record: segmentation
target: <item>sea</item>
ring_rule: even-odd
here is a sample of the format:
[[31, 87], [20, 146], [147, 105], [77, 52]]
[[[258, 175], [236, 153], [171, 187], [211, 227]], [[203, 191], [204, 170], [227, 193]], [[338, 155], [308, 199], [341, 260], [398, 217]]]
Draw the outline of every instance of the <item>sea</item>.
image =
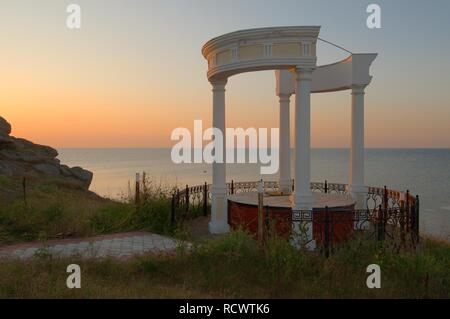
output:
[[[365, 175], [366, 185], [391, 188], [403, 191], [409, 190], [413, 194], [419, 194], [420, 201], [421, 232], [450, 241], [450, 149], [365, 149]], [[171, 148], [111, 149], [80, 148], [74, 149], [64, 148], [58, 150], [61, 162], [70, 166], [80, 166], [93, 172], [94, 176], [90, 189], [102, 196], [118, 199], [128, 196], [134, 184], [136, 174], [145, 172], [152, 184], [158, 187], [185, 187], [185, 185], [198, 185], [212, 182], [212, 164], [176, 164], [171, 161]], [[311, 155], [311, 181], [324, 181], [340, 183], [348, 183], [349, 149], [313, 149]], [[227, 164], [227, 180], [242, 181], [277, 180], [277, 175], [260, 175], [260, 164]]]

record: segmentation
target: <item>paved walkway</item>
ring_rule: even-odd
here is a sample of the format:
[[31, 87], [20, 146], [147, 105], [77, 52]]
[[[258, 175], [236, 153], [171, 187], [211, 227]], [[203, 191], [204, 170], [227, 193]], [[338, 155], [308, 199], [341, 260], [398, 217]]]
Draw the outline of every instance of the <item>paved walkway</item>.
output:
[[[124, 233], [81, 239], [76, 239], [54, 240], [43, 243], [36, 242], [0, 247], [0, 258], [11, 258], [26, 259], [31, 258], [37, 253], [49, 253], [56, 256], [67, 257], [76, 255], [89, 258], [114, 257], [119, 258], [148, 253], [155, 253], [172, 252], [181, 243], [171, 238], [146, 232], [132, 232], [130, 233]], [[191, 244], [187, 243], [188, 247]]]

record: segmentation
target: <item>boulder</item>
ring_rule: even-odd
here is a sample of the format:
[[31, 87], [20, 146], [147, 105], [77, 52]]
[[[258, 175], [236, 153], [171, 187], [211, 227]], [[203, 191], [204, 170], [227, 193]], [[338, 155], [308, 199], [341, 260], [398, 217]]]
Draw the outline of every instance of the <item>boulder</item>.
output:
[[71, 172], [74, 176], [83, 181], [89, 186], [91, 184], [93, 177], [93, 173], [84, 169], [80, 167], [74, 167], [70, 169]]
[[41, 157], [34, 153], [30, 152], [25, 152], [17, 150], [3, 149], [4, 150], [0, 150], [0, 158], [13, 161], [19, 161], [31, 163], [40, 163], [44, 162], [49, 158], [43, 157]]
[[5, 135], [9, 135], [11, 132], [11, 127], [10, 123], [6, 121], [3, 117], [0, 116], [0, 134]]
[[0, 160], [0, 175], [13, 176], [21, 176], [26, 173], [26, 168], [22, 165], [19, 164], [15, 162]]
[[41, 145], [37, 144], [35, 144], [27, 140], [20, 138], [15, 138], [14, 141], [15, 148], [18, 149], [28, 152], [33, 152], [36, 156], [48, 158], [56, 158], [58, 155], [58, 151], [48, 146]]
[[33, 168], [39, 172], [47, 175], [51, 175], [55, 176], [60, 175], [60, 171], [59, 168], [53, 165], [49, 164], [38, 164], [33, 166]]
[[53, 181], [57, 181], [62, 185], [70, 185], [79, 189], [88, 190], [93, 177], [93, 173], [80, 167], [69, 168], [67, 165], [61, 165], [59, 158], [57, 160], [58, 152], [53, 148], [48, 146], [36, 144], [23, 138], [17, 138], [9, 135], [11, 131], [11, 126], [4, 118], [0, 117], [0, 175], [5, 175], [18, 178], [26, 176], [32, 176], [39, 180], [46, 180], [47, 177]]
[[[0, 145], [3, 144], [9, 144], [14, 142], [13, 138], [7, 135], [4, 135], [0, 134]], [[1, 149], [1, 145], [0, 147]]]
[[74, 175], [72, 173], [70, 168], [66, 165], [60, 165], [60, 171], [62, 175], [69, 177], [73, 177]]

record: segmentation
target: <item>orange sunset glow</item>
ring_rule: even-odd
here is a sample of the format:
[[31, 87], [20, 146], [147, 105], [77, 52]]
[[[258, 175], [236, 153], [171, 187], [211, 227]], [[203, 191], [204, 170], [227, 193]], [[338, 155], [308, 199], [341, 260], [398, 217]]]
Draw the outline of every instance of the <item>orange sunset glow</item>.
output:
[[[186, 8], [183, 18], [191, 21], [191, 28], [185, 30], [179, 21], [165, 29], [164, 35], [156, 30], [166, 22], [158, 15], [173, 10], [171, 3], [157, 2], [145, 15], [132, 6], [121, 11], [114, 5], [105, 17], [99, 3], [82, 2], [86, 11], [83, 27], [75, 32], [64, 27], [64, 3], [48, 1], [43, 4], [46, 9], [42, 16], [26, 9], [26, 2], [3, 2], [0, 17], [6, 27], [0, 30], [3, 39], [0, 66], [2, 71], [0, 96], [1, 114], [13, 124], [13, 134], [58, 147], [169, 147], [174, 144], [170, 140], [171, 131], [178, 127], [192, 128], [194, 119], [202, 119], [205, 125], [210, 125], [212, 115], [211, 88], [206, 78], [206, 64], [199, 50], [206, 40], [217, 34], [235, 29], [259, 25], [262, 21], [249, 21], [239, 27], [237, 22], [223, 23], [211, 23], [216, 27], [208, 29], [195, 22], [196, 11]], [[377, 35], [363, 29], [346, 36], [334, 28], [343, 28], [317, 9], [312, 10], [318, 17], [303, 17], [300, 22], [322, 24], [323, 37], [330, 36], [355, 51], [361, 50], [379, 52], [379, 57], [373, 66], [374, 80], [366, 94], [366, 147], [450, 147], [450, 93], [444, 86], [450, 72], [439, 72], [450, 68], [446, 53], [449, 49], [447, 43], [435, 56], [431, 64], [409, 69], [411, 62], [421, 58], [422, 53], [412, 51], [409, 43], [396, 42], [395, 48], [381, 43], [397, 36], [381, 29]], [[278, 113], [273, 72], [245, 74], [231, 78], [227, 87], [227, 127], [278, 127]], [[312, 147], [348, 147], [350, 131], [350, 93], [342, 92], [312, 96]], [[335, 48], [319, 44], [319, 65], [345, 56]], [[372, 40], [366, 43], [355, 41], [361, 34]], [[439, 73], [440, 81], [432, 83], [426, 79]], [[283, 24], [296, 23], [288, 16], [283, 18]], [[398, 59], [406, 50], [412, 53], [405, 59]], [[432, 37], [426, 40], [432, 45], [437, 38]], [[178, 50], [183, 50], [183, 59], [179, 59]], [[395, 32], [403, 32], [403, 27], [399, 25]], [[401, 66], [409, 72], [397, 72]]]

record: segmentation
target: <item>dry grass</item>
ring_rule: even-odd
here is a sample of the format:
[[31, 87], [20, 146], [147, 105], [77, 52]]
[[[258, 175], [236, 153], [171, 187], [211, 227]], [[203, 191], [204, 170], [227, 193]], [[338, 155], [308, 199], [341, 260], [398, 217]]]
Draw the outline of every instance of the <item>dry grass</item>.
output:
[[[342, 247], [329, 259], [312, 253], [294, 250], [286, 241], [272, 240], [264, 250], [249, 236], [241, 232], [235, 232], [197, 246], [190, 252], [180, 250], [171, 256], [145, 256], [129, 260], [82, 260], [75, 257], [67, 259], [53, 259], [45, 255], [29, 261], [18, 261], [6, 260], [0, 261], [0, 297], [5, 298], [419, 298], [450, 298], [450, 245], [428, 240], [415, 252], [405, 252], [395, 254], [371, 242], [351, 242]], [[82, 272], [82, 289], [70, 290], [65, 285], [67, 276], [66, 267], [71, 263], [80, 264]], [[380, 264], [382, 271], [382, 289], [368, 289], [366, 285], [366, 267], [373, 263]]]
[[[62, 187], [54, 183], [37, 183], [27, 186], [26, 203], [22, 196], [17, 196], [12, 200], [0, 202], [0, 245], [33, 240], [44, 240], [58, 238], [83, 237], [118, 232], [123, 232], [137, 230], [147, 230], [159, 233], [170, 234], [174, 232], [174, 228], [170, 224], [170, 200], [167, 193], [157, 188], [147, 187], [144, 200], [138, 212], [132, 201], [125, 198], [119, 202], [102, 198], [92, 193], [78, 190], [68, 187]], [[3, 184], [9, 183], [8, 189], [21, 189], [18, 185], [19, 181], [15, 181], [0, 179]]]
[[[314, 253], [294, 250], [285, 240], [273, 240], [263, 249], [249, 236], [241, 232], [234, 232], [226, 236], [204, 240], [189, 252], [181, 250], [171, 256], [146, 256], [128, 260], [92, 260], [74, 257], [65, 259], [53, 258], [44, 254], [29, 261], [9, 260], [0, 260], [0, 298], [208, 298], [212, 297], [225, 298], [450, 298], [450, 247], [448, 243], [427, 237], [416, 251], [405, 251], [398, 254], [379, 246], [375, 242], [354, 240], [341, 247], [328, 259]], [[170, 225], [170, 190], [150, 185], [146, 188], [142, 204], [139, 210], [132, 204], [126, 201], [119, 203], [68, 188], [61, 188], [51, 184], [35, 184], [28, 189], [26, 205], [20, 197], [8, 204], [0, 203], [0, 245], [13, 242], [60, 237], [77, 237], [123, 231], [144, 230], [181, 236], [186, 234]], [[72, 290], [66, 288], [66, 266], [72, 263], [80, 264], [82, 271], [82, 289]], [[382, 289], [368, 289], [366, 285], [366, 266], [376, 263], [382, 268]], [[9, 189], [20, 188], [12, 181], [2, 178], [0, 182], [0, 187]]]

